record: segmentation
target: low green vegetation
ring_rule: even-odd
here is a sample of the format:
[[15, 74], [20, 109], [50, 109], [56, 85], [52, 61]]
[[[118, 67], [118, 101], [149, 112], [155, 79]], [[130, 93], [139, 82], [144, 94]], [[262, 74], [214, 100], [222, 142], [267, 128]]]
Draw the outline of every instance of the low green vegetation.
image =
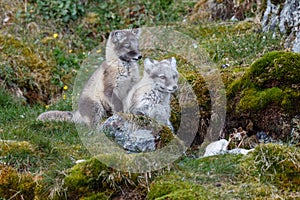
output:
[[[72, 110], [72, 86], [82, 64], [91, 52], [100, 52], [104, 49], [98, 49], [111, 30], [136, 27], [172, 24], [177, 30], [190, 36], [207, 52], [220, 71], [227, 93], [228, 119], [233, 125], [226, 125], [225, 129], [229, 132], [239, 124], [246, 125], [250, 120], [261, 130], [267, 129], [286, 136], [291, 132], [279, 120], [293, 117], [300, 112], [299, 74], [299, 54], [283, 51], [283, 36], [277, 33], [262, 33], [254, 22], [206, 22], [195, 24], [181, 23], [195, 3], [183, 1], [131, 1], [115, 0], [106, 2], [94, 1], [55, 0], [51, 1], [42, 0], [14, 1], [2, 0], [0, 4], [0, 18], [1, 23], [7, 20], [0, 30], [0, 199], [79, 199], [84, 200], [120, 198], [129, 199], [288, 199], [299, 199], [300, 156], [299, 147], [272, 144], [259, 146], [247, 156], [233, 155], [222, 155], [204, 158], [192, 158], [186, 154], [168, 168], [152, 172], [139, 174], [123, 172], [108, 167], [92, 156], [82, 143], [74, 124], [63, 122], [39, 122], [35, 120], [38, 115], [47, 110]], [[197, 96], [201, 118], [195, 144], [202, 144], [211, 116], [211, 100], [206, 81], [192, 65], [179, 55], [173, 55], [169, 52], [165, 52], [156, 59], [176, 56], [181, 80], [185, 79], [192, 87]], [[171, 120], [176, 131], [180, 126], [179, 122], [181, 117], [178, 101], [175, 97], [172, 101], [172, 113]], [[103, 160], [113, 164], [118, 157], [104, 156]], [[76, 164], [79, 159], [87, 161]], [[169, 136], [164, 141], [169, 142]], [[145, 51], [146, 56], [151, 54]]]
[[282, 40], [282, 36], [277, 33], [264, 33], [260, 32], [260, 26], [252, 22], [240, 21], [242, 22], [224, 22], [221, 26], [218, 24], [206, 23], [198, 24], [194, 26], [183, 26], [180, 30], [198, 41], [201, 46], [209, 53], [212, 60], [214, 62], [219, 66], [227, 63], [234, 72], [239, 71], [243, 71], [242, 67], [244, 68], [251, 64], [254, 60], [262, 55], [266, 52], [277, 50], [282, 50], [283, 48], [280, 44]]
[[296, 193], [299, 189], [300, 173], [300, 152], [299, 148], [291, 147], [275, 144], [257, 146], [255, 151], [246, 156], [236, 155], [222, 155], [196, 159], [186, 158], [179, 162], [180, 169], [169, 174], [157, 178], [151, 183], [148, 195], [148, 199], [225, 199], [278, 199], [283, 198], [292, 199], [300, 196]]

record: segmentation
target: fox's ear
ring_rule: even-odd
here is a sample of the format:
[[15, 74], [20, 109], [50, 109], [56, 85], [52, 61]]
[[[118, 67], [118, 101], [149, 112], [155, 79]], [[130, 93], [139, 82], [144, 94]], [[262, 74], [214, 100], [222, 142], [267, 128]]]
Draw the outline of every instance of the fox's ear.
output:
[[135, 29], [132, 29], [131, 32], [137, 36], [139, 38], [141, 33], [141, 29], [139, 28]]
[[172, 67], [172, 68], [176, 69], [177, 67], [176, 63], [176, 59], [173, 57], [169, 59], [170, 63]]
[[150, 73], [153, 68], [155, 63], [154, 62], [154, 61], [148, 58], [147, 57], [144, 61], [144, 71], [147, 71], [145, 72]]
[[120, 42], [123, 38], [124, 40], [125, 33], [124, 32], [120, 30], [116, 30], [116, 31], [111, 32], [111, 37], [113, 42]]

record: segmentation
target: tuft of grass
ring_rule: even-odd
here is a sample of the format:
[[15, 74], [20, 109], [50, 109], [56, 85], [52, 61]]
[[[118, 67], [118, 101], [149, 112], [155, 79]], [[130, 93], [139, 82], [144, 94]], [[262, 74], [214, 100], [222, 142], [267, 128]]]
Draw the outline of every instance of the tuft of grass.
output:
[[275, 144], [267, 144], [258, 146], [253, 153], [243, 159], [240, 166], [243, 173], [247, 174], [253, 178], [257, 178], [264, 183], [268, 183], [276, 185], [279, 188], [288, 188], [296, 192], [299, 188], [300, 180], [300, 152], [299, 148], [295, 147], [288, 146]]

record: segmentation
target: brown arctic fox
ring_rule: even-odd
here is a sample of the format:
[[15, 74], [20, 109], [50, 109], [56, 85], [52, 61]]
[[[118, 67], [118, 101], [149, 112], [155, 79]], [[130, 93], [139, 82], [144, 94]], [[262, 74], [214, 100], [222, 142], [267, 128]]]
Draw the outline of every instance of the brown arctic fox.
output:
[[178, 80], [178, 72], [176, 68], [176, 60], [172, 56], [172, 58], [163, 60], [159, 62], [155, 60], [145, 59], [144, 62], [144, 73], [143, 77], [137, 84], [133, 86], [124, 102], [124, 112], [127, 113], [140, 114], [148, 116], [172, 128], [172, 126], [169, 120], [170, 116], [170, 102], [171, 94], [177, 90], [178, 86], [177, 84]]
[[139, 50], [139, 44], [138, 39], [140, 32], [139, 28], [132, 30], [119, 30], [111, 32], [107, 42], [106, 51], [106, 60], [92, 75], [87, 82], [84, 87], [78, 102], [78, 109], [72, 112], [68, 111], [48, 111], [38, 116], [37, 120], [46, 121], [46, 120], [63, 121], [69, 121], [77, 123], [82, 123], [92, 127], [96, 126], [101, 119], [110, 115], [111, 112], [119, 111], [123, 111], [122, 99], [124, 99], [133, 85], [139, 81], [139, 67], [137, 61], [142, 57]]

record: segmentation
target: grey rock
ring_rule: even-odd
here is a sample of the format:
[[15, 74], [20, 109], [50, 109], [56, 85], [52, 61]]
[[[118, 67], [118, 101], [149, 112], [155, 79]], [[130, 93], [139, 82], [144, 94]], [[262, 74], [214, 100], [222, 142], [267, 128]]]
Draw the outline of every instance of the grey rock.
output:
[[275, 29], [278, 24], [278, 17], [280, 6], [281, 5], [276, 5], [272, 4], [270, 0], [268, 0], [267, 3], [267, 7], [264, 13], [261, 21], [262, 27], [262, 29], [264, 32], [272, 30], [276, 30]]
[[159, 134], [163, 134], [162, 130], [163, 126], [154, 121], [149, 118], [142, 119], [142, 116], [130, 119], [129, 115], [122, 114], [122, 116], [118, 114], [114, 114], [114, 115], [110, 117], [105, 121], [98, 127], [97, 126], [97, 131], [102, 132], [108, 137], [115, 142], [124, 149], [128, 151], [133, 153], [138, 152], [148, 152], [157, 150], [157, 145], [161, 138]]
[[293, 52], [297, 52], [300, 53], [300, 33], [299, 30], [296, 34], [296, 37], [293, 43], [292, 50]]
[[299, 32], [300, 24], [300, 4], [299, 0], [286, 0], [284, 4], [280, 4], [276, 5], [272, 4], [270, 0], [268, 0], [266, 9], [261, 20], [262, 30], [266, 32], [267, 31], [273, 31], [278, 28], [282, 34], [287, 34], [287, 38], [285, 42], [285, 48], [291, 48], [295, 52], [300, 52], [300, 36]]

